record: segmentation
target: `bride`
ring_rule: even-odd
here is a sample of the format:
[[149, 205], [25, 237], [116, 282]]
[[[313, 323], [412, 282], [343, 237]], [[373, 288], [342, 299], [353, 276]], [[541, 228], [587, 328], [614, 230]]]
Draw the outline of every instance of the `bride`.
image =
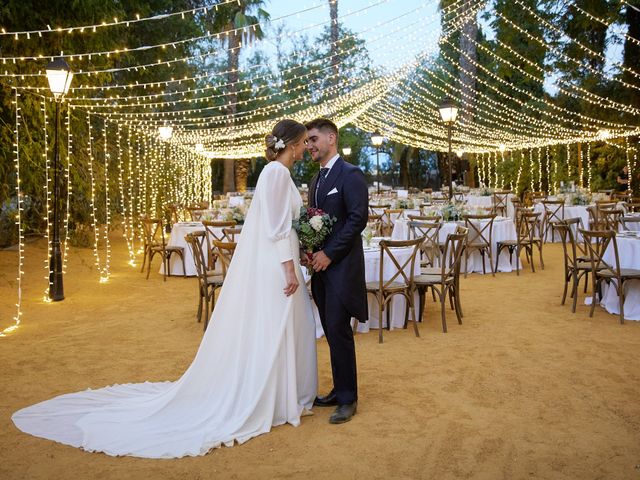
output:
[[63, 395], [23, 409], [12, 415], [14, 424], [24, 432], [90, 451], [149, 458], [169, 458], [203, 455], [213, 448], [242, 443], [285, 422], [298, 427], [302, 415], [309, 414], [317, 391], [315, 327], [310, 303], [299, 264], [299, 243], [291, 222], [299, 213], [302, 201], [290, 175], [290, 167], [304, 155], [307, 134], [305, 126], [292, 120], [281, 120], [266, 138], [266, 156], [269, 161], [260, 175], [237, 247], [209, 325], [193, 362], [181, 378], [173, 382], [124, 384]]

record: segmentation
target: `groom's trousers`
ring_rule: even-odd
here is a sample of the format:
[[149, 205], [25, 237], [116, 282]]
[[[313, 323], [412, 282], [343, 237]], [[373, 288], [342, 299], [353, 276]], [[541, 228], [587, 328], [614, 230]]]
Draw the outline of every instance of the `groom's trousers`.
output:
[[342, 304], [328, 278], [321, 273], [314, 275], [312, 283], [312, 293], [318, 309], [323, 329], [330, 349], [330, 353], [334, 390], [339, 405], [351, 404], [357, 400], [357, 379], [355, 346], [351, 322], [351, 315]]

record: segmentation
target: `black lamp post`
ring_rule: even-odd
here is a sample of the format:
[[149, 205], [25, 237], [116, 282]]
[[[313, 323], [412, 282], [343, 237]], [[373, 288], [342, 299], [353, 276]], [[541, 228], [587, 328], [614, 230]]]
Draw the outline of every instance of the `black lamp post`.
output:
[[442, 101], [439, 107], [439, 111], [442, 121], [447, 125], [448, 133], [448, 167], [449, 173], [448, 177], [449, 197], [450, 201], [453, 195], [452, 182], [452, 127], [456, 120], [458, 112], [458, 108], [451, 98], [447, 98]]
[[63, 58], [57, 58], [46, 66], [46, 72], [50, 90], [54, 96], [56, 108], [55, 113], [55, 134], [53, 167], [54, 173], [53, 212], [53, 238], [49, 266], [50, 273], [49, 278], [49, 298], [53, 301], [60, 301], [64, 299], [62, 263], [62, 256], [60, 242], [60, 212], [61, 208], [60, 195], [60, 178], [59, 141], [60, 107], [63, 98], [68, 92], [73, 76], [70, 68]]
[[371, 139], [372, 145], [376, 147], [377, 172], [377, 193], [380, 194], [380, 174], [379, 153], [379, 149], [382, 144], [384, 139], [382, 135], [377, 131], [371, 135]]

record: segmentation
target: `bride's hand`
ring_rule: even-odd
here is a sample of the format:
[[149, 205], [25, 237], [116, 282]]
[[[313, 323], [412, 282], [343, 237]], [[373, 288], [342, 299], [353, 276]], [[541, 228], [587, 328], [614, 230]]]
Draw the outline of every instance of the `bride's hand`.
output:
[[283, 263], [285, 270], [286, 287], [284, 289], [284, 295], [288, 296], [292, 295], [297, 289], [299, 285], [294, 266], [293, 259]]

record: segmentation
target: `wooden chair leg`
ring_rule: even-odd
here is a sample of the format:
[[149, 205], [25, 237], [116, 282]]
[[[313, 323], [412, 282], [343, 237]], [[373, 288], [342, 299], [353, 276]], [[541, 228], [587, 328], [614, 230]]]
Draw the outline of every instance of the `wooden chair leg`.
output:
[[565, 271], [564, 288], [563, 294], [561, 302], [561, 305], [565, 305], [566, 297], [568, 289], [568, 284], [570, 279], [573, 279], [573, 275], [569, 272]]
[[414, 300], [413, 302], [412, 292], [409, 292], [409, 294], [407, 300], [410, 306], [415, 335], [419, 338], [420, 336], [418, 328], [418, 326], [415, 313]]
[[202, 286], [200, 286], [199, 291], [199, 301], [197, 313], [197, 320], [199, 324], [201, 321], [202, 314], [203, 300], [203, 295]]
[[624, 290], [624, 283], [625, 282], [620, 279], [619, 284], [619, 312], [620, 310], [619, 316], [620, 324], [624, 324], [624, 303], [625, 299]]
[[148, 259], [147, 268], [147, 272], [146, 279], [148, 280], [150, 273], [151, 262], [153, 257], [150, 251], [149, 261]]
[[572, 288], [573, 301], [572, 304], [572, 313], [576, 313], [577, 299], [578, 283], [579, 279], [575, 276], [573, 277]]
[[589, 317], [593, 317], [593, 314], [595, 309], [597, 292], [598, 289], [596, 288], [597, 284], [597, 280], [594, 280], [593, 283], [594, 284], [592, 298], [592, 302], [590, 310]]
[[[454, 309], [457, 317], [458, 322], [461, 326], [462, 322], [462, 317], [460, 312], [458, 308], [457, 307], [458, 303], [457, 302], [457, 293], [455, 296], [456, 297], [455, 304], [456, 304], [456, 308]], [[452, 293], [454, 288], [454, 286], [452, 283], [450, 287], [450, 292], [449, 294], [450, 298], [454, 296]]]
[[382, 344], [383, 342], [383, 314], [384, 308], [383, 304], [383, 300], [380, 296], [379, 301], [379, 343]]
[[446, 298], [446, 288], [443, 284], [441, 287], [443, 291], [439, 292], [438, 292], [440, 297], [441, 309], [441, 316], [443, 331], [443, 333], [447, 333], [446, 316], [445, 306]]

